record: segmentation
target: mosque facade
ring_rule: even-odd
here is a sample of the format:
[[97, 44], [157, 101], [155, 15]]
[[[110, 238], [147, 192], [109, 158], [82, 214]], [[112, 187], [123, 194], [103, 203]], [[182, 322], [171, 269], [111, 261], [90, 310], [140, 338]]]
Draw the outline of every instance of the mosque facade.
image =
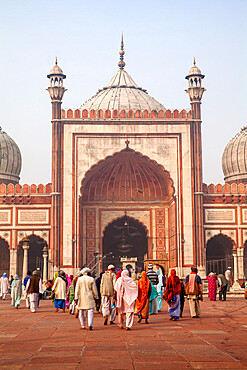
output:
[[184, 278], [192, 266], [197, 266], [202, 277], [212, 270], [219, 272], [232, 265], [235, 280], [242, 279], [247, 275], [246, 251], [247, 231], [247, 200], [246, 195], [247, 167], [245, 150], [247, 129], [243, 129], [227, 146], [224, 152], [222, 165], [225, 176], [225, 185], [202, 184], [201, 105], [204, 91], [203, 82], [204, 77], [195, 61], [186, 78], [188, 85], [186, 92], [190, 100], [191, 110], [172, 111], [150, 96], [145, 89], [137, 85], [125, 69], [123, 39], [122, 41], [117, 72], [106, 86], [98, 90], [96, 94], [76, 110], [62, 108], [65, 75], [56, 62], [48, 76], [50, 84], [47, 89], [51, 99], [52, 113], [52, 167], [51, 184], [20, 185], [21, 155], [19, 148], [7, 134], [0, 130], [0, 257], [0, 273], [8, 271], [12, 275], [18, 272], [22, 277], [28, 268], [42, 267], [45, 280], [60, 268], [73, 275], [83, 264], [90, 267], [97, 273], [110, 262], [119, 267], [128, 264], [135, 268], [143, 268], [150, 261], [161, 267], [167, 275], [170, 268], [176, 268], [179, 275]]

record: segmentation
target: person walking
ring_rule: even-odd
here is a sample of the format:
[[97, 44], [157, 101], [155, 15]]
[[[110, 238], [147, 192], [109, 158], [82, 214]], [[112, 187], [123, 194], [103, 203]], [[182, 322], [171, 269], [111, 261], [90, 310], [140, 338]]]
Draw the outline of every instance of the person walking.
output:
[[232, 276], [231, 267], [228, 267], [226, 271], [225, 272], [225, 278], [227, 281], [227, 286], [226, 290], [229, 291], [230, 291], [231, 283], [232, 279], [233, 280]]
[[179, 320], [180, 314], [180, 301], [181, 285], [179, 277], [176, 274], [176, 270], [172, 269], [166, 283], [166, 289], [164, 294], [164, 298], [166, 301], [168, 305], [168, 311], [170, 316], [170, 320], [174, 320], [175, 321]]
[[104, 320], [104, 325], [107, 325], [108, 321], [108, 317], [110, 320], [110, 324], [114, 324], [114, 321], [116, 316], [116, 312], [114, 296], [115, 294], [114, 287], [116, 282], [116, 278], [114, 273], [115, 267], [114, 265], [110, 264], [108, 267], [107, 271], [103, 274], [101, 281], [100, 289], [102, 302], [102, 312]]
[[72, 283], [69, 288], [67, 294], [67, 300], [69, 303], [69, 313], [73, 315], [74, 315], [75, 310], [74, 293], [74, 288], [73, 283]]
[[78, 305], [79, 315], [80, 324], [82, 329], [86, 329], [86, 315], [88, 315], [88, 326], [89, 330], [93, 330], [93, 313], [95, 306], [95, 300], [98, 300], [98, 296], [97, 289], [94, 279], [91, 275], [91, 270], [86, 267], [82, 269], [81, 274], [77, 281], [75, 292], [75, 301]]
[[151, 283], [149, 279], [147, 279], [147, 274], [144, 270], [141, 274], [141, 278], [139, 279], [138, 286], [138, 296], [136, 302], [136, 310], [139, 320], [138, 318], [138, 323], [141, 323], [142, 319], [145, 319], [146, 324], [148, 324], [149, 312], [149, 298], [151, 294]]
[[58, 276], [55, 281], [53, 286], [53, 290], [55, 294], [54, 307], [55, 305], [55, 312], [58, 312], [59, 309], [62, 309], [64, 313], [65, 311], [65, 305], [67, 286], [67, 279], [64, 271], [61, 270], [58, 275]]
[[198, 271], [196, 267], [191, 267], [191, 273], [186, 277], [185, 284], [185, 293], [189, 302], [190, 311], [192, 319], [193, 318], [199, 318], [200, 316], [200, 306], [199, 301], [204, 299], [203, 298], [202, 282], [199, 275], [197, 275], [197, 271]]
[[212, 301], [216, 301], [217, 287], [217, 277], [215, 273], [211, 272], [206, 278], [208, 281], [208, 296], [211, 302]]
[[37, 270], [33, 271], [32, 275], [27, 281], [26, 288], [26, 292], [29, 298], [30, 304], [30, 311], [33, 313], [35, 313], [37, 309], [37, 303], [39, 298], [39, 294], [43, 294], [42, 281]]
[[25, 292], [24, 295], [26, 303], [26, 308], [28, 308], [29, 310], [30, 306], [30, 302], [29, 297], [26, 290], [27, 283], [29, 279], [30, 277], [31, 279], [32, 274], [30, 270], [27, 273], [27, 275], [24, 279], [23, 283]]
[[7, 274], [5, 273], [3, 273], [3, 275], [0, 280], [0, 298], [1, 296], [2, 300], [5, 300], [6, 299], [6, 295], [9, 291], [10, 285], [9, 286], [9, 281], [7, 277]]
[[20, 280], [18, 275], [15, 275], [13, 280], [11, 284], [11, 306], [14, 306], [17, 310], [20, 305], [22, 290], [22, 284], [21, 280]]
[[182, 279], [180, 279], [181, 288], [180, 299], [180, 318], [182, 318], [183, 314], [184, 305], [185, 299], [185, 293], [184, 284]]
[[161, 311], [162, 304], [162, 300], [163, 292], [162, 293], [163, 285], [163, 276], [160, 270], [157, 270], [156, 272], [158, 276], [159, 282], [157, 286], [157, 290], [158, 294], [157, 299], [157, 308], [158, 312]]
[[101, 301], [102, 299], [100, 291], [101, 284], [101, 280], [104, 273], [102, 272], [101, 272], [99, 277], [95, 280], [96, 285], [99, 298], [99, 300], [96, 306], [96, 311], [99, 312], [101, 311]]
[[219, 301], [222, 301], [222, 295], [223, 297], [223, 301], [226, 301], [226, 293], [227, 291], [228, 281], [223, 274], [219, 274], [218, 276], [219, 292]]
[[130, 330], [133, 325], [134, 319], [134, 307], [135, 301], [138, 296], [138, 288], [136, 284], [133, 279], [129, 275], [128, 270], [124, 270], [121, 275], [117, 280], [114, 288], [117, 293], [117, 306], [118, 310], [119, 328], [123, 330], [123, 317], [126, 313], [126, 330]]
[[[148, 266], [147, 278], [150, 280], [157, 292], [157, 285], [159, 284], [159, 280], [158, 275], [153, 269], [153, 265], [150, 263]], [[157, 295], [152, 301], [152, 312], [153, 314], [157, 314], [158, 312], [157, 302], [157, 298], [158, 294]]]

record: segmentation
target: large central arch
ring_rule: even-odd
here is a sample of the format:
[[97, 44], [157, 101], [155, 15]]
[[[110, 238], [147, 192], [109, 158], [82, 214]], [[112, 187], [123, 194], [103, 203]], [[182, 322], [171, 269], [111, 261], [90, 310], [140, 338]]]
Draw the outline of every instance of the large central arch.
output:
[[[80, 248], [79, 253], [81, 265], [88, 264], [92, 266], [96, 255], [102, 256], [117, 250], [118, 265], [121, 253], [119, 249], [121, 237], [126, 237], [122, 233], [122, 229], [118, 229], [118, 248], [114, 240], [110, 240], [107, 232], [114, 234], [117, 227], [121, 228], [121, 223], [125, 214], [131, 217], [129, 221], [131, 226], [137, 228], [139, 233], [143, 233], [143, 246], [145, 243], [145, 252], [139, 253], [137, 246], [125, 254], [129, 257], [138, 257], [138, 264], [143, 266], [143, 258], [162, 258], [170, 251], [175, 267], [177, 263], [177, 251], [176, 238], [166, 234], [166, 230], [172, 230], [172, 235], [176, 235], [177, 231], [176, 220], [176, 200], [174, 196], [175, 190], [169, 172], [160, 164], [139, 152], [130, 148], [127, 140], [126, 148], [107, 157], [91, 167], [86, 173], [81, 183], [80, 210]], [[106, 256], [102, 261], [103, 267], [107, 264]], [[145, 212], [146, 224], [142, 219]], [[146, 225], [146, 230], [143, 229], [142, 223]], [[131, 243], [137, 243], [133, 239]], [[168, 223], [172, 224], [170, 229]]]

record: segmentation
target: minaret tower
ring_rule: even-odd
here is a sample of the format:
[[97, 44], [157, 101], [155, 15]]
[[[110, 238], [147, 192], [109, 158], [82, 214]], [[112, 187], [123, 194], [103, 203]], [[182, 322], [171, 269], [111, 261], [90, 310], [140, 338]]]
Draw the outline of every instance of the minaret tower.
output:
[[190, 99], [191, 105], [192, 115], [192, 119], [201, 119], [201, 110], [200, 108], [202, 96], [205, 90], [206, 90], [202, 85], [202, 80], [206, 76], [201, 74], [201, 70], [196, 66], [196, 62], [194, 57], [194, 64], [192, 68], [190, 69], [189, 74], [184, 78], [188, 80], [188, 82], [189, 86], [187, 90], [185, 90], [188, 94]]
[[205, 76], [201, 73], [200, 69], [196, 66], [196, 62], [194, 57], [194, 64], [185, 78], [188, 80], [189, 85], [187, 90], [185, 90], [188, 94], [190, 99], [192, 116], [191, 124], [191, 142], [192, 164], [192, 171], [193, 197], [194, 201], [193, 214], [194, 235], [193, 239], [194, 249], [194, 264], [198, 267], [201, 274], [204, 278], [205, 272], [205, 266], [206, 260], [204, 250], [204, 239], [203, 216], [203, 203], [202, 180], [202, 152], [201, 129], [201, 100], [205, 89], [202, 85], [202, 80]]
[[61, 120], [61, 107], [63, 95], [66, 90], [63, 86], [63, 81], [66, 77], [63, 73], [62, 69], [58, 66], [56, 57], [55, 65], [47, 76], [50, 80], [50, 85], [47, 89], [51, 97], [52, 109], [52, 182], [52, 187], [51, 230], [51, 255], [50, 257], [53, 262], [54, 270], [56, 271], [60, 269], [61, 264], [60, 253], [62, 246], [62, 180], [62, 170], [63, 166], [62, 164], [63, 156], [61, 144], [64, 130]]

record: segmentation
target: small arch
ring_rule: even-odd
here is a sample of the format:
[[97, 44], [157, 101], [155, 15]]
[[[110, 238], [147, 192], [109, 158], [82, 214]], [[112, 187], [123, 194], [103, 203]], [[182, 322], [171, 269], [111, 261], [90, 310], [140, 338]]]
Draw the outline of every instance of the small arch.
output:
[[45, 189], [45, 188], [43, 184], [39, 184], [37, 189], [39, 194], [43, 194]]
[[184, 108], [181, 112], [181, 118], [183, 119], [187, 119], [187, 112]]
[[76, 109], [74, 113], [74, 118], [80, 118], [80, 113], [81, 113], [79, 109]]
[[120, 118], [121, 118], [125, 119], [127, 116], [126, 111], [125, 110], [121, 110], [120, 114]]
[[135, 114], [135, 118], [140, 119], [141, 117], [141, 110], [137, 110]]
[[7, 275], [9, 275], [10, 261], [10, 253], [8, 241], [3, 237], [0, 237], [0, 275], [1, 277], [3, 273], [7, 273]]
[[171, 110], [167, 109], [169, 110], [166, 110], [166, 117], [167, 119], [171, 119], [172, 118], [172, 114]]
[[98, 117], [98, 118], [103, 119], [104, 117], [103, 110], [99, 109], [101, 110], [98, 110], [98, 115], [97, 113]]
[[152, 119], [156, 119], [157, 117], [157, 113], [154, 109], [153, 111], [152, 109], [150, 117]]
[[179, 112], [176, 108], [173, 112], [173, 118], [178, 119], [179, 117]]
[[233, 270], [233, 261], [232, 250], [235, 243], [233, 239], [223, 233], [218, 234], [213, 236], [207, 241], [206, 248], [206, 259], [207, 275], [211, 272], [216, 272], [217, 274], [222, 273], [224, 274], [225, 270], [230, 266]]
[[164, 119], [165, 118], [165, 114], [164, 110], [159, 110], [158, 114], [158, 118]]
[[65, 110], [63, 109], [61, 109], [61, 118], [65, 118]]
[[96, 117], [96, 112], [93, 108], [92, 111], [91, 109], [89, 115], [90, 113], [90, 117], [91, 119], [95, 119]]
[[119, 118], [119, 114], [118, 110], [113, 110], [113, 116], [111, 116], [115, 119]]
[[144, 119], [148, 119], [149, 118], [149, 114], [148, 110], [144, 110], [143, 113], [143, 117]]
[[111, 111], [109, 109], [105, 111], [105, 118], [109, 118], [107, 119], [111, 118]]

